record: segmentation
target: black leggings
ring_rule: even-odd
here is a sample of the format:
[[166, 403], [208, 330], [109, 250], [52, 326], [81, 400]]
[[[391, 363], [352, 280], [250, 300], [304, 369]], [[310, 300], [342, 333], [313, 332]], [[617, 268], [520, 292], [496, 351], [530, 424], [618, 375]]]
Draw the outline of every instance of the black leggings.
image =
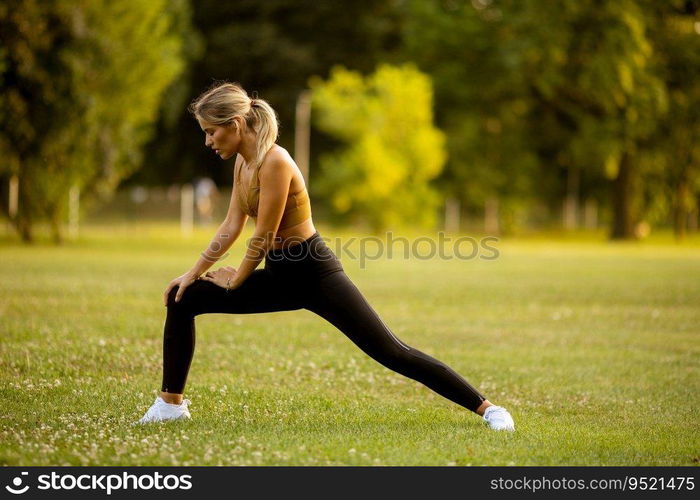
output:
[[389, 369], [422, 383], [439, 394], [474, 412], [481, 405], [485, 398], [463, 378], [445, 364], [399, 340], [385, 324], [345, 273], [339, 261], [317, 232], [307, 240], [280, 250], [271, 250], [266, 255], [264, 269], [255, 270], [239, 288], [229, 291], [209, 281], [197, 280], [187, 288], [178, 302], [174, 301], [178, 286], [170, 291], [164, 331], [162, 392], [183, 393], [195, 346], [195, 316], [208, 313], [244, 314], [307, 309], [322, 317], [335, 326], [368, 355]]

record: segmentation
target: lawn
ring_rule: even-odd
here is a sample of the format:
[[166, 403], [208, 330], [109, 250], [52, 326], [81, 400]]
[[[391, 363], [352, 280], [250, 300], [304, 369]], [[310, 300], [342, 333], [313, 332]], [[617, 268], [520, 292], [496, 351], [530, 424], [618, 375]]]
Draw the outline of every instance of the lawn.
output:
[[[601, 237], [504, 239], [492, 245], [500, 254], [495, 260], [385, 258], [361, 263], [340, 254], [346, 271], [394, 333], [405, 342], [449, 364], [494, 402], [510, 409], [517, 426], [516, 433], [491, 432], [478, 416], [372, 361], [325, 320], [306, 310], [252, 315], [207, 315], [197, 317], [197, 347], [185, 395], [191, 402], [192, 421], [132, 427], [152, 402], [160, 385], [162, 333], [165, 311], [161, 296], [168, 281], [189, 269], [208, 242], [215, 228], [198, 229], [191, 239], [180, 238], [177, 225], [87, 226], [78, 240], [57, 248], [45, 243], [27, 247], [6, 234], [0, 240], [0, 395], [0, 465], [697, 465], [700, 460], [699, 400], [700, 302], [700, 242], [677, 244], [665, 238], [638, 243], [610, 244]], [[240, 241], [221, 265], [238, 265], [244, 249]], [[355, 235], [320, 227], [322, 236], [348, 238]]]

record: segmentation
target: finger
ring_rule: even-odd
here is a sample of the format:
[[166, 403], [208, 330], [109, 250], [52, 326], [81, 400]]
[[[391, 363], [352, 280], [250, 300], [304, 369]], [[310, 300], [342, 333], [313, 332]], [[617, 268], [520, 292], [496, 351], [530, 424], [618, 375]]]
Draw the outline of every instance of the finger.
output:
[[186, 288], [186, 286], [184, 287], [181, 285], [179, 288], [175, 298], [175, 302], [179, 302], [180, 299]]

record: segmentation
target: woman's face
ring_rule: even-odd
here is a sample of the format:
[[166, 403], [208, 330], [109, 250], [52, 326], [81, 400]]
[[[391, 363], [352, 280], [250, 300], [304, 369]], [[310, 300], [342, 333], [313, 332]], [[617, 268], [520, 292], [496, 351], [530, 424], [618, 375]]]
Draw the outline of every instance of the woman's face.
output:
[[202, 120], [198, 120], [200, 126], [205, 134], [205, 146], [212, 149], [223, 159], [229, 159], [237, 152], [240, 144], [240, 135], [234, 125], [228, 126], [224, 126], [214, 125]]

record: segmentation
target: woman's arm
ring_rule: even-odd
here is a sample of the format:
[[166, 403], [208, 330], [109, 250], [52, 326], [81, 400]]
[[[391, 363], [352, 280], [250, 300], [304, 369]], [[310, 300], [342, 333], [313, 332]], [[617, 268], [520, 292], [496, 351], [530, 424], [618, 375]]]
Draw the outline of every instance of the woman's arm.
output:
[[190, 272], [194, 277], [198, 277], [207, 270], [224, 255], [240, 235], [243, 229], [245, 220], [240, 223], [232, 223], [226, 221], [220, 225], [214, 237], [211, 241], [207, 249], [202, 252], [198, 260], [191, 269]]
[[[175, 299], [177, 303], [187, 287], [224, 255], [240, 235], [248, 218], [239, 206], [236, 194], [236, 170], [234, 166], [234, 179], [230, 202], [226, 218], [217, 230], [207, 249], [201, 253], [200, 257], [191, 269], [181, 276], [171, 281], [164, 293], [164, 303], [166, 306], [170, 290], [178, 284], [179, 289]], [[238, 157], [235, 164], [238, 165]]]
[[168, 297], [171, 289], [177, 285], [179, 287], [174, 301], [178, 303], [180, 299], [189, 285], [198, 279], [200, 275], [213, 265], [230, 247], [240, 234], [243, 228], [247, 215], [243, 219], [239, 219], [238, 223], [234, 222], [226, 221], [220, 225], [215, 236], [212, 240], [207, 250], [203, 251], [201, 256], [192, 268], [180, 277], [176, 278], [170, 282], [164, 293], [164, 305], [168, 305]]
[[241, 209], [236, 196], [236, 170], [239, 165], [241, 158], [239, 154], [234, 163], [233, 184], [228, 211], [225, 220], [219, 227], [214, 237], [206, 250], [201, 253], [199, 259], [192, 268], [190, 272], [195, 278], [198, 277], [208, 269], [226, 253], [240, 235], [244, 227], [248, 217]]
[[282, 155], [269, 153], [259, 171], [260, 189], [258, 212], [255, 230], [251, 238], [244, 258], [229, 286], [230, 290], [241, 285], [262, 261], [268, 249], [272, 247], [286, 204], [293, 173], [292, 165], [287, 162]]

